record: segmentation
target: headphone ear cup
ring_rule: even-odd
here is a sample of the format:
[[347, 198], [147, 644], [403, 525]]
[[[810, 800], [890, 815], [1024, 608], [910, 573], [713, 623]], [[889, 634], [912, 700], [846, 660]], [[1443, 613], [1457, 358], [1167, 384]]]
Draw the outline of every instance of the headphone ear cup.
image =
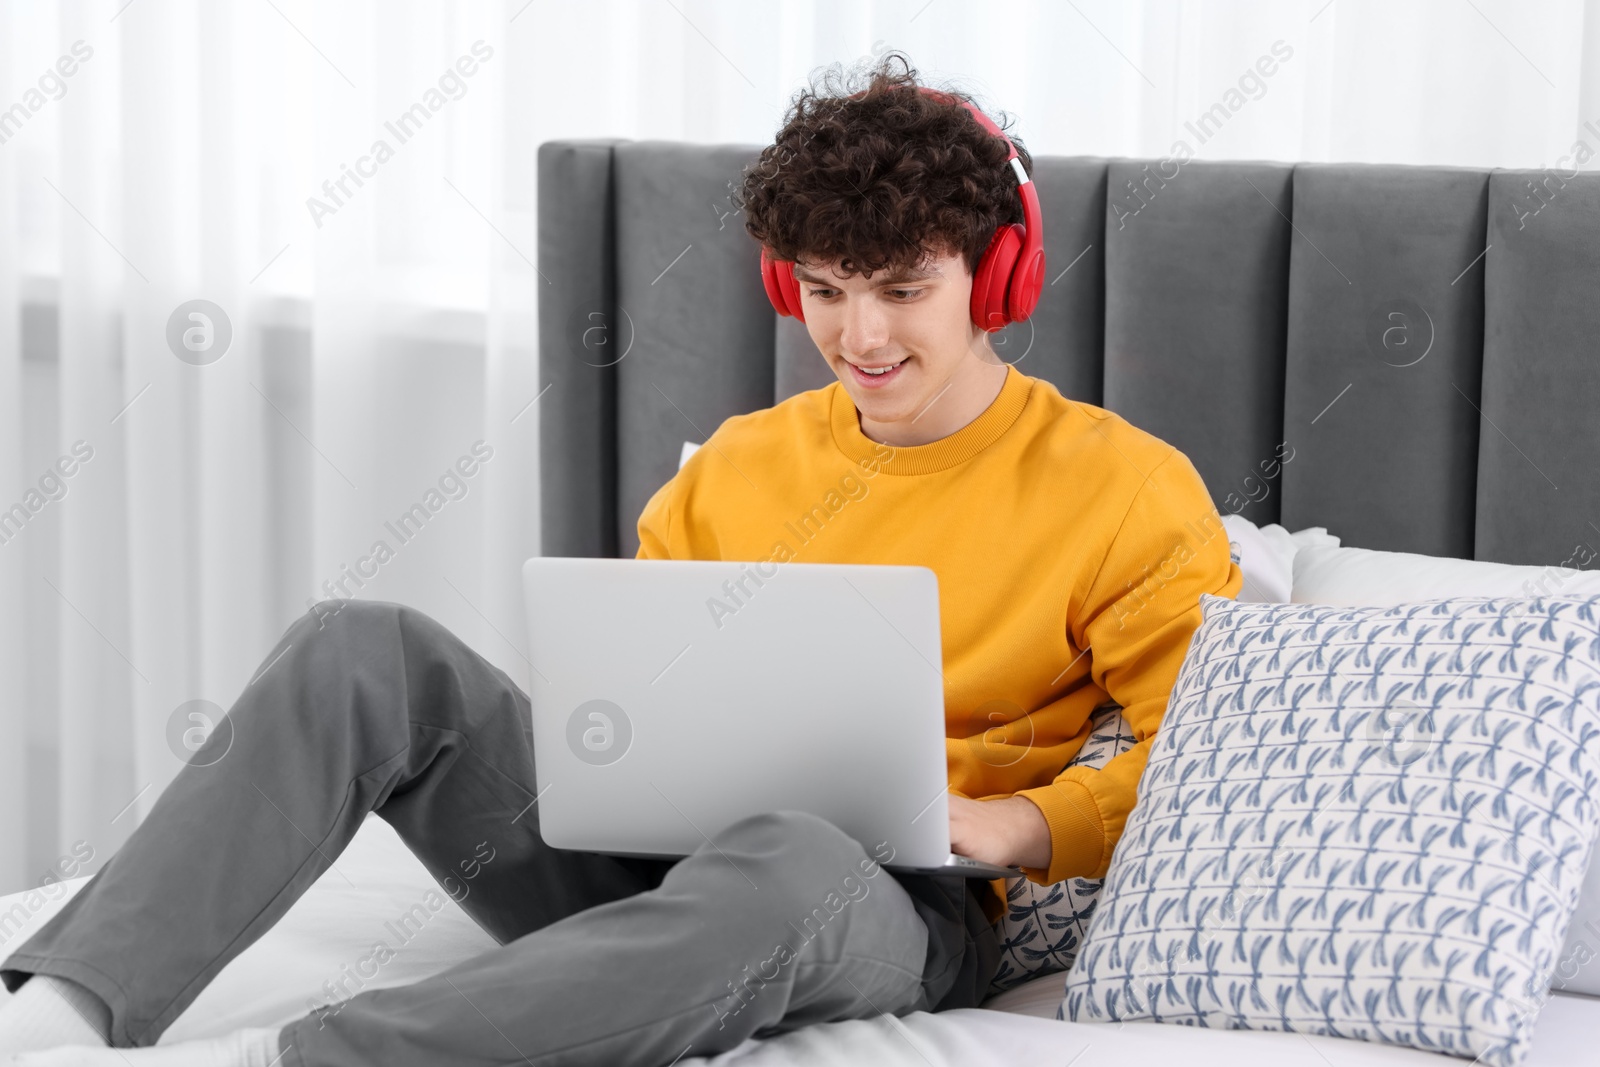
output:
[[1029, 262], [1017, 264], [1009, 291], [1008, 309], [1011, 321], [1020, 321], [1029, 318], [1037, 306], [1042, 294], [1045, 258], [1043, 249], [1039, 249], [1030, 257]]
[[990, 333], [1012, 322], [1007, 305], [1007, 292], [1018, 255], [1023, 243], [1023, 228], [1020, 224], [1011, 223], [998, 226], [980, 261], [978, 271], [973, 280], [970, 311], [973, 322]]
[[776, 261], [770, 258], [767, 248], [763, 247], [761, 254], [761, 267], [763, 284], [770, 301], [779, 315], [796, 317], [803, 322], [804, 317], [800, 299], [799, 286], [792, 273], [792, 264], [787, 261]]
[[793, 264], [788, 261], [779, 261], [776, 266], [780, 289], [783, 293], [791, 315], [804, 323], [804, 313], [800, 293], [800, 284], [793, 276]]

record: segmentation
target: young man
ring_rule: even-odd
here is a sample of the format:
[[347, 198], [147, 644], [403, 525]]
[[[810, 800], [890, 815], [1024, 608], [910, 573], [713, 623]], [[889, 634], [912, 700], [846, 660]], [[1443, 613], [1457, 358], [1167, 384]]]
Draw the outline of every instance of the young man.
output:
[[[26, 1067], [190, 1065], [663, 1064], [814, 1022], [978, 1005], [999, 961], [995, 929], [1005, 884], [883, 872], [856, 841], [819, 817], [784, 811], [745, 818], [681, 861], [626, 859], [547, 848], [540, 837], [527, 698], [506, 676], [429, 618], [398, 605], [354, 601], [298, 619], [229, 713], [236, 741], [227, 759], [186, 765], [114, 858], [0, 969], [15, 998], [0, 1009], [0, 1048]], [[953, 847], [968, 856], [1021, 867], [1037, 883], [1104, 875], [1206, 592], [1234, 596], [1242, 583], [1206, 488], [1186, 458], [1169, 445], [998, 360], [972, 315], [973, 270], [997, 225], [1020, 220], [1008, 150], [960, 105], [928, 97], [890, 53], [864, 92], [848, 97], [805, 96], [739, 194], [749, 231], [795, 270], [806, 328], [839, 381], [727, 422], [648, 503], [639, 521], [640, 557], [913, 564], [934, 568], [940, 582]], [[366, 991], [277, 1029], [244, 1030], [222, 1040], [147, 1048], [228, 961], [271, 926], [343, 849], [368, 811], [378, 811], [443, 885], [490, 848], [461, 904], [501, 947], [413, 985]], [[1085, 740], [1090, 710], [1114, 697], [1141, 743], [1098, 770], [1063, 768]], [[895, 743], [866, 731], [839, 744]]]

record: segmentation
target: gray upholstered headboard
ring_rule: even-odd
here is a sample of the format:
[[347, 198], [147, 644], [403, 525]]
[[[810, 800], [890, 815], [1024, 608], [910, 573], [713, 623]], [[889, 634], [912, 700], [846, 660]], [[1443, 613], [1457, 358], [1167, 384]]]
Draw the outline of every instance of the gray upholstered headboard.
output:
[[[1432, 167], [1036, 157], [1035, 174], [1044, 214], [1049, 283], [1034, 317], [995, 338], [1002, 357], [1074, 398], [1109, 408], [1188, 454], [1222, 510], [1296, 529], [1320, 524], [1348, 545], [1517, 563], [1580, 565], [1600, 552], [1600, 175]], [[727, 194], [758, 146], [564, 139], [540, 145], [538, 173], [543, 551], [546, 555], [633, 556], [636, 520], [649, 495], [675, 472], [683, 441], [702, 442], [725, 419], [833, 380], [800, 323], [775, 316], [760, 285], [757, 250]], [[1280, 441], [1293, 457], [1274, 469]]]

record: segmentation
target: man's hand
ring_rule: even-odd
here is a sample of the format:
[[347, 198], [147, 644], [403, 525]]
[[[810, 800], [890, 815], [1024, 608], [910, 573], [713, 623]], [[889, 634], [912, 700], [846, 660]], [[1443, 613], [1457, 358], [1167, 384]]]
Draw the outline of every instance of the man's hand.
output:
[[998, 865], [1048, 869], [1052, 853], [1049, 827], [1042, 812], [1031, 800], [1022, 796], [980, 801], [952, 795], [948, 799], [953, 852], [973, 859]]

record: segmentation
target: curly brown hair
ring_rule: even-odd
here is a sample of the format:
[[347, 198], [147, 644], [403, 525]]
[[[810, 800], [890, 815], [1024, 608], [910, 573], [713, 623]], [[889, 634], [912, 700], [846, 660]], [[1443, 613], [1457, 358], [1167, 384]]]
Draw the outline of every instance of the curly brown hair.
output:
[[[916, 72], [903, 52], [889, 51], [867, 73], [867, 86], [859, 90], [858, 70], [842, 85], [838, 63], [826, 69], [821, 81], [798, 93], [773, 144], [744, 173], [729, 199], [744, 214], [746, 231], [768, 248], [772, 259], [832, 263], [846, 276], [921, 267], [931, 255], [960, 253], [972, 274], [998, 226], [1024, 220], [1005, 141], [988, 132], [958, 100], [974, 100], [970, 94], [939, 87], [952, 100], [946, 103], [921, 91]], [[1028, 174], [1032, 174], [1032, 159], [1020, 138], [1007, 131]]]

